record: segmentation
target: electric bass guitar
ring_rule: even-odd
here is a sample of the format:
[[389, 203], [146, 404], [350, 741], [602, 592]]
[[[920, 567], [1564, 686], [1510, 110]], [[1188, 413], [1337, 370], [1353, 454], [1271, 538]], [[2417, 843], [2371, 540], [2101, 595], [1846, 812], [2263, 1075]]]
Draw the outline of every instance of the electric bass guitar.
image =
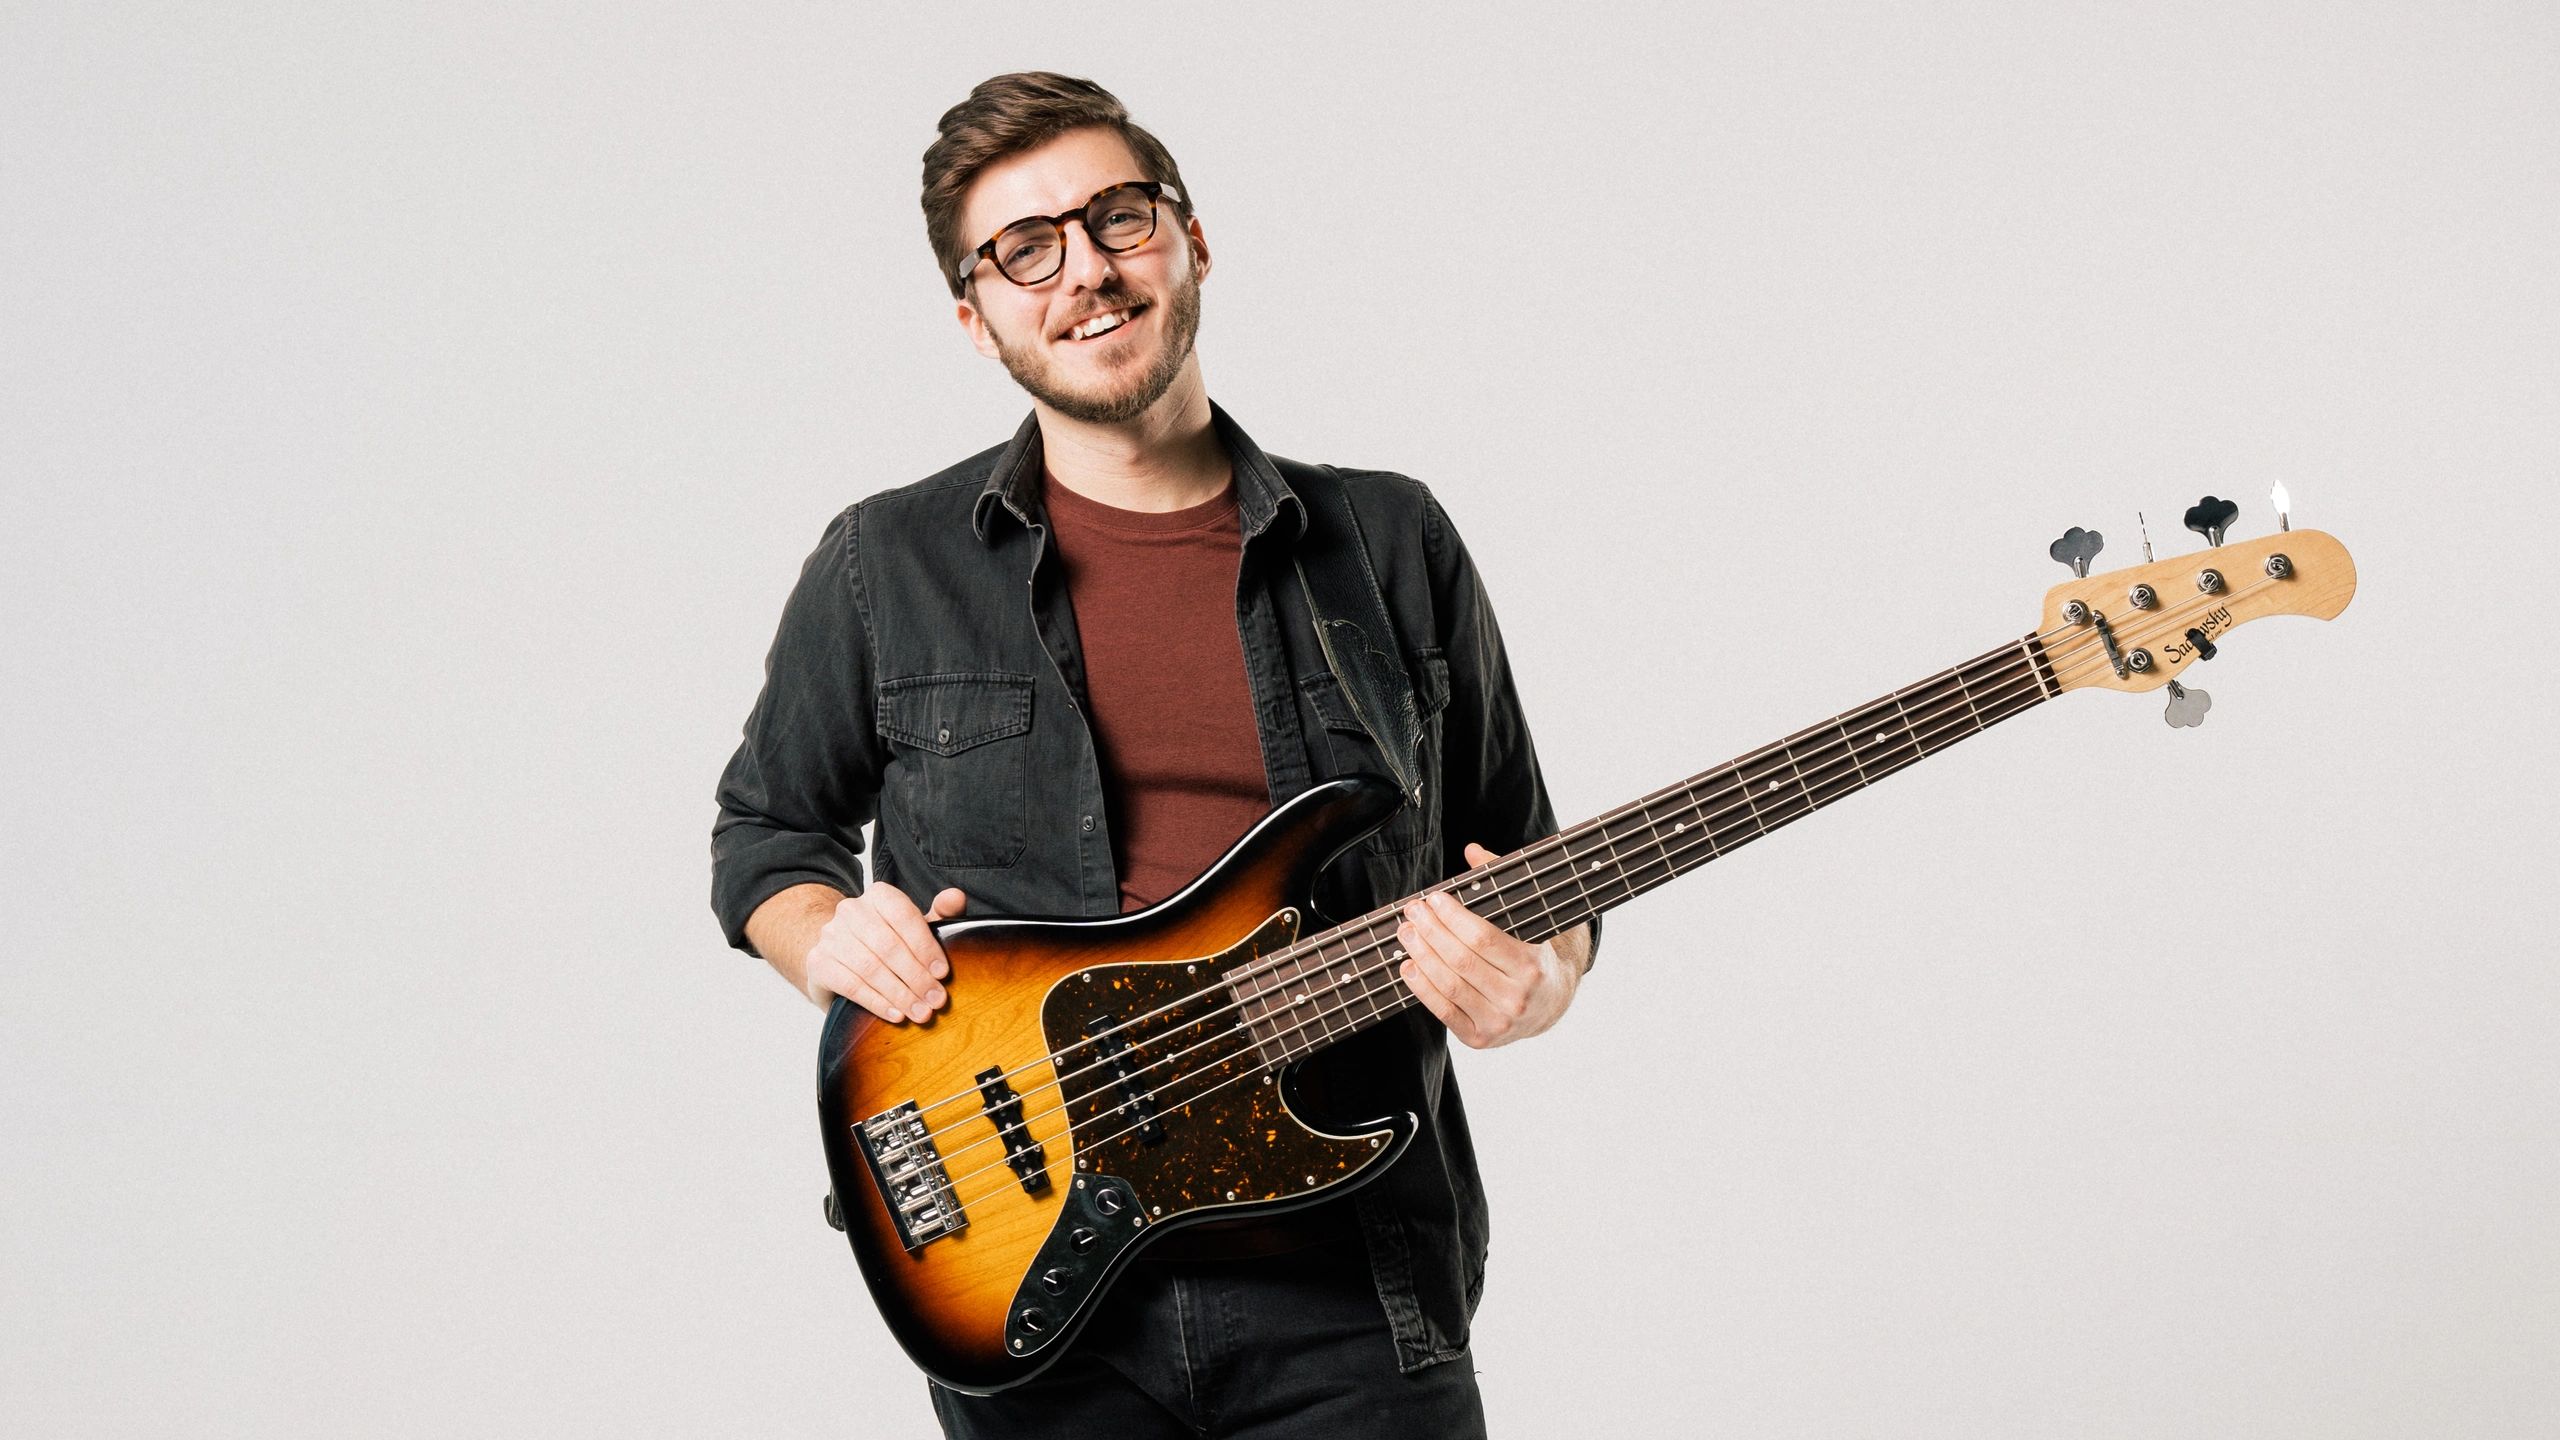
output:
[[[1397, 904], [1337, 923], [1306, 903], [1319, 868], [1388, 819], [1403, 797], [1387, 781], [1355, 777], [1319, 783], [1274, 810], [1183, 891], [1140, 912], [1085, 920], [959, 919], [936, 930], [951, 961], [947, 1007], [926, 1023], [892, 1025], [839, 998], [823, 1026], [818, 1106], [833, 1191], [827, 1201], [891, 1330], [917, 1364], [948, 1388], [989, 1394], [1031, 1378], [1062, 1354], [1112, 1282], [1154, 1236], [1200, 1222], [1281, 1212], [1345, 1193], [1382, 1173], [1415, 1135], [1418, 1118], [1403, 1112], [1346, 1124], [1308, 1114], [1292, 1087], [1296, 1061], [1420, 1004], [1398, 977]], [[2225, 545], [2233, 505], [2210, 497], [2187, 516], [2211, 549], [2092, 578], [2100, 536], [2074, 528], [2051, 548], [2075, 576], [2046, 595], [2041, 623], [2025, 637], [1434, 886], [1523, 940], [1543, 941], [2012, 716], [2072, 690], [2169, 691], [2170, 724], [2194, 725], [2210, 700], [2178, 677], [2214, 656], [2238, 625], [2276, 614], [2332, 618], [2350, 602], [2357, 579], [2349, 553], [2329, 535], [2297, 530]]]

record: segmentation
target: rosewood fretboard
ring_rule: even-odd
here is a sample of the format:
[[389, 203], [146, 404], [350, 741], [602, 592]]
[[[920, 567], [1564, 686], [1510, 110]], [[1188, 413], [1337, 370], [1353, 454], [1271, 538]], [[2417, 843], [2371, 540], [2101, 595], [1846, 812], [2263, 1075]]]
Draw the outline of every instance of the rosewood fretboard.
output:
[[[2042, 643], [2031, 635], [1555, 835], [1436, 886], [1505, 930], [1534, 943], [1552, 937], [2060, 693]], [[1394, 937], [1402, 901], [1268, 955], [1230, 982], [1249, 1034], [1271, 1064], [1300, 1057], [1420, 1004], [1396, 973], [1403, 954]]]

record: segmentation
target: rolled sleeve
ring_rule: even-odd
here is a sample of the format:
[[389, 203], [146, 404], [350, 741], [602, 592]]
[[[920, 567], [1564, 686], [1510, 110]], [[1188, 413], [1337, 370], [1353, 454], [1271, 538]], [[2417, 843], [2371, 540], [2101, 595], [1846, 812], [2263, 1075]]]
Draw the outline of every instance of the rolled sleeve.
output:
[[852, 895], [863, 888], [861, 828], [875, 816], [881, 757], [871, 714], [871, 648], [857, 570], [858, 510], [848, 509], [832, 522], [805, 563], [785, 606], [766, 664], [764, 685], [718, 786], [712, 837], [712, 907], [729, 944], [753, 954], [744, 930], [747, 920], [763, 902], [792, 885], [820, 882]]
[[[1489, 597], [1463, 542], [1439, 501], [1424, 491], [1426, 552], [1441, 646], [1448, 664], [1451, 694], [1443, 726], [1442, 829], [1453, 847], [1447, 863], [1464, 866], [1462, 845], [1470, 840], [1502, 854], [1557, 832], [1558, 826]], [[1597, 913], [1588, 920], [1592, 928], [1591, 965], [1596, 965], [1602, 926]]]

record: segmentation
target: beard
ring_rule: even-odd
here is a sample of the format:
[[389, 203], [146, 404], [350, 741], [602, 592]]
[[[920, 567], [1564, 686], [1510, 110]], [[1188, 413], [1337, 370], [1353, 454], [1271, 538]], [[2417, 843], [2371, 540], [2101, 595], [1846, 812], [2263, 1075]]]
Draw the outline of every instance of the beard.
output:
[[[1188, 266], [1166, 306], [1162, 343], [1153, 361], [1134, 375], [1106, 378], [1088, 389], [1070, 389], [1058, 376], [1045, 351], [1036, 346], [1015, 347], [989, 325], [1001, 362], [1015, 381], [1038, 401], [1069, 419], [1091, 424], [1121, 424], [1141, 416], [1169, 389], [1193, 351], [1200, 315], [1200, 287], [1196, 271]], [[1143, 301], [1116, 280], [1095, 293], [1096, 305], [1103, 310], [1122, 308]]]

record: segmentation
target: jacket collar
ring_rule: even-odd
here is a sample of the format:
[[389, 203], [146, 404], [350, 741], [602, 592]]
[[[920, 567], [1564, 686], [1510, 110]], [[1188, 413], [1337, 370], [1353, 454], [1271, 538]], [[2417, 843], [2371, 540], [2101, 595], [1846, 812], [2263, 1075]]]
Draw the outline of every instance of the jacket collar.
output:
[[[1230, 456], [1236, 484], [1240, 526], [1244, 540], [1251, 541], [1278, 521], [1285, 521], [1282, 536], [1293, 539], [1304, 532], [1305, 507], [1265, 452], [1213, 401], [1210, 406], [1213, 428]], [[1023, 421], [1008, 444], [998, 453], [972, 511], [972, 526], [981, 542], [991, 539], [991, 519], [999, 509], [1026, 527], [1047, 523], [1039, 500], [1044, 451], [1036, 410]]]

